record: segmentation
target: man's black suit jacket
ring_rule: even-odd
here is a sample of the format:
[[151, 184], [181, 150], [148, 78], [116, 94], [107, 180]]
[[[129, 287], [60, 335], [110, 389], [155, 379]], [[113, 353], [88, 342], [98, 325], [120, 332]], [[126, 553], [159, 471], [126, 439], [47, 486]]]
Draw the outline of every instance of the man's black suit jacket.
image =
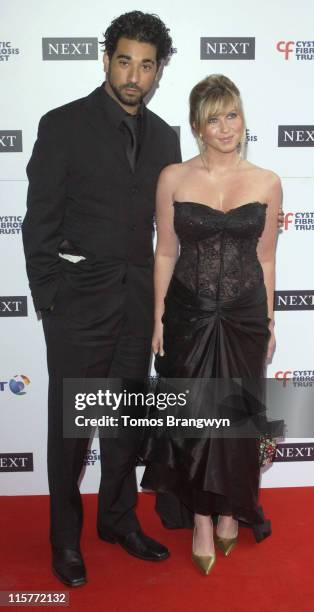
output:
[[[30, 286], [36, 310], [48, 308], [55, 302], [65, 270], [75, 269], [76, 283], [80, 283], [80, 270], [96, 275], [102, 288], [106, 289], [106, 307], [114, 310], [120, 291], [124, 293], [132, 333], [139, 335], [151, 334], [153, 313], [153, 222], [156, 183], [162, 167], [181, 161], [180, 148], [176, 132], [155, 114], [143, 106], [143, 133], [140, 152], [135, 172], [131, 170], [126, 154], [124, 135], [105, 112], [103, 85], [86, 97], [50, 111], [40, 119], [37, 139], [27, 169], [29, 184], [26, 215], [23, 225], [23, 240]], [[59, 257], [60, 245], [66, 239], [87, 260], [78, 264], [70, 264]]]

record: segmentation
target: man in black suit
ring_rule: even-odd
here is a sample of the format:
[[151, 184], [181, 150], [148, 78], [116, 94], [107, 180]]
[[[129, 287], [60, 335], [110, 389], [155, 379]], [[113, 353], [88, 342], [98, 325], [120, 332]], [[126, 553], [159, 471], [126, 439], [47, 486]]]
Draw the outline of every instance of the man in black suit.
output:
[[[29, 183], [26, 216], [23, 225], [23, 237], [27, 268], [35, 309], [41, 312], [46, 342], [49, 377], [48, 420], [48, 472], [51, 506], [51, 538], [54, 574], [66, 585], [77, 586], [86, 583], [86, 572], [80, 549], [80, 536], [82, 524], [82, 506], [78, 483], [88, 440], [84, 439], [65, 439], [62, 432], [63, 414], [62, 382], [64, 378], [115, 378], [133, 380], [144, 379], [148, 373], [153, 322], [153, 218], [156, 181], [162, 168], [181, 159], [178, 139], [173, 129], [143, 105], [143, 98], [153, 87], [161, 61], [170, 56], [172, 41], [164, 24], [155, 16], [134, 11], [114, 20], [105, 33], [104, 65], [107, 81], [86, 97], [48, 112], [40, 121], [37, 140], [27, 168]], [[162, 560], [169, 556], [167, 549], [144, 534], [141, 529], [135, 511], [137, 496], [135, 465], [140, 442], [140, 435], [107, 439], [100, 438], [101, 462], [101, 479], [98, 510], [98, 534], [104, 541], [119, 543], [129, 553], [146, 560]]]

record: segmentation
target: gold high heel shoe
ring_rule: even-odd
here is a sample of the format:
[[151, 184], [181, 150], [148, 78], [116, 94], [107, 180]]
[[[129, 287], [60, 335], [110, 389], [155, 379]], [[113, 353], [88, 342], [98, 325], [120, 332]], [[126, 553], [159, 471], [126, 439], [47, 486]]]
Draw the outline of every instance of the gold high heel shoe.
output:
[[192, 546], [192, 560], [199, 569], [206, 575], [208, 575], [213, 567], [215, 563], [216, 559], [216, 555], [210, 555], [206, 556], [196, 555], [194, 552], [194, 535], [195, 529], [194, 527]]
[[[225, 556], [228, 556], [237, 543], [238, 539], [238, 533], [235, 537], [231, 538], [225, 538], [221, 537], [216, 533], [214, 536], [214, 541], [218, 548], [222, 551]], [[219, 525], [219, 520], [218, 523]]]
[[233, 548], [234, 548], [237, 542], [238, 538], [237, 536], [233, 538], [222, 538], [216, 535], [215, 534], [214, 539], [215, 543], [219, 549], [223, 552], [225, 556], [228, 556]]

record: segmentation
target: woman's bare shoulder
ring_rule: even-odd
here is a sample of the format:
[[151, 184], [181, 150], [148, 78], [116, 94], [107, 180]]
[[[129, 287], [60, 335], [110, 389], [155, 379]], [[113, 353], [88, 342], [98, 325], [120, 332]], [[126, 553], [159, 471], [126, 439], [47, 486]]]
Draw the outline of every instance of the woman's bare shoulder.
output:
[[196, 162], [198, 156], [192, 159], [179, 163], [171, 164], [167, 166], [162, 170], [160, 174], [160, 178], [164, 181], [171, 182], [178, 180], [177, 179], [181, 180], [185, 174], [187, 174], [191, 169], [197, 165]]
[[176, 164], [171, 164], [167, 166], [162, 169], [159, 176], [159, 180], [165, 181], [167, 182], [171, 182], [174, 180], [184, 172], [184, 163], [174, 163]]
[[261, 181], [265, 184], [265, 180], [269, 185], [281, 184], [280, 177], [272, 170], [264, 168], [247, 161], [245, 161], [245, 169], [255, 174], [256, 179]]

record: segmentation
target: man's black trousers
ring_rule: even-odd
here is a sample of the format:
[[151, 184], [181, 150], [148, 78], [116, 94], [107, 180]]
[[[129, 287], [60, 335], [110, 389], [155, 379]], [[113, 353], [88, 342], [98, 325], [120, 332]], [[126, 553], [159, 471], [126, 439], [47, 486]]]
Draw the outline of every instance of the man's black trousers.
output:
[[[72, 439], [63, 437], [63, 399], [62, 394], [64, 378], [114, 378], [125, 379], [126, 383], [145, 380], [148, 372], [151, 347], [151, 336], [139, 337], [130, 332], [126, 317], [119, 308], [104, 317], [99, 308], [99, 300], [96, 295], [94, 311], [92, 302], [84, 320], [84, 310], [78, 313], [68, 311], [63, 300], [67, 297], [60, 292], [54, 311], [43, 314], [43, 324], [47, 348], [47, 357], [49, 376], [48, 415], [48, 476], [50, 493], [51, 525], [51, 544], [56, 547], [77, 548], [79, 544], [83, 517], [81, 497], [78, 484], [89, 440], [85, 438]], [[101, 480], [98, 499], [98, 516], [97, 525], [99, 534], [113, 532], [122, 535], [140, 528], [135, 511], [137, 499], [137, 488], [135, 470], [135, 465], [142, 435], [139, 429], [130, 434], [127, 430], [116, 438], [99, 438], [101, 461]]]

